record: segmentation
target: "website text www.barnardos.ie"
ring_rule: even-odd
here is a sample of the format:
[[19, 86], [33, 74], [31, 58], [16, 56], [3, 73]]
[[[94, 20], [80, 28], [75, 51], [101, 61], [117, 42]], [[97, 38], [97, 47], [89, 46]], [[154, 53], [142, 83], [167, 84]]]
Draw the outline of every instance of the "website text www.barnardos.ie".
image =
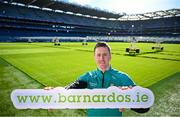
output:
[[131, 95], [124, 94], [118, 95], [114, 92], [113, 92], [109, 95], [96, 95], [98, 94], [92, 95], [64, 95], [60, 93], [57, 94], [55, 98], [53, 96], [55, 95], [17, 95], [18, 102], [20, 103], [24, 103], [28, 102], [33, 103], [82, 103], [80, 102], [87, 103], [96, 103], [101, 102], [99, 103], [114, 102], [147, 102], [149, 97], [145, 94], [141, 94], [138, 92], [136, 92], [136, 94], [132, 99]]

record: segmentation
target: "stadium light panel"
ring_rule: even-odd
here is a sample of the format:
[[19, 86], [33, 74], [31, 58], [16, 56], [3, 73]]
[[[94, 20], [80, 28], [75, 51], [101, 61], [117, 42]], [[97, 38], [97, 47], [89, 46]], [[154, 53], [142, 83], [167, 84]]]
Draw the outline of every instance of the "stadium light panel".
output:
[[115, 21], [117, 19], [113, 18], [109, 18], [108, 20]]
[[9, 3], [7, 1], [3, 1], [3, 3]]
[[52, 9], [48, 8], [42, 8], [42, 10], [50, 11], [54, 11]]
[[40, 9], [40, 7], [31, 5], [28, 5], [29, 8], [33, 8]]
[[92, 17], [89, 15], [83, 15], [86, 17]]
[[62, 13], [64, 13], [64, 11], [60, 10], [55, 10], [55, 12]]
[[102, 17], [98, 19], [104, 20], [107, 20], [107, 18]]
[[64, 12], [67, 14], [71, 14], [71, 15], [75, 13], [71, 12]]
[[92, 18], [98, 19], [98, 17], [96, 16], [92, 16]]
[[26, 6], [24, 4], [20, 3], [13, 2], [10, 4], [21, 6]]
[[74, 14], [78, 16], [84, 16], [82, 14], [78, 13]]

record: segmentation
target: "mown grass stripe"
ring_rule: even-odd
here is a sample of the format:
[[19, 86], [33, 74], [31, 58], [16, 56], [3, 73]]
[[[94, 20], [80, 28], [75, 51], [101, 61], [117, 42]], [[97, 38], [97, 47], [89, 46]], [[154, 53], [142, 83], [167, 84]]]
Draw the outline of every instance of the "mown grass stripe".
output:
[[[30, 78], [25, 74], [20, 71], [7, 62], [0, 58], [0, 90], [1, 88], [0, 95], [1, 98], [0, 103], [0, 116], [63, 116], [61, 117], [68, 116], [85, 116], [85, 110], [81, 110], [57, 109], [53, 110], [50, 112], [45, 109], [38, 109], [34, 110], [30, 109], [25, 109], [21, 110], [15, 109], [11, 101], [10, 96], [11, 92], [15, 89], [34, 89], [45, 88], [42, 85]], [[17, 81], [18, 79], [18, 83]]]
[[20, 69], [16, 66], [12, 64], [3, 58], [1, 56], [0, 59], [12, 66], [19, 71], [20, 71], [26, 75], [29, 77], [27, 78], [31, 78], [31, 79], [45, 87], [46, 85], [40, 82], [32, 77], [27, 73]]

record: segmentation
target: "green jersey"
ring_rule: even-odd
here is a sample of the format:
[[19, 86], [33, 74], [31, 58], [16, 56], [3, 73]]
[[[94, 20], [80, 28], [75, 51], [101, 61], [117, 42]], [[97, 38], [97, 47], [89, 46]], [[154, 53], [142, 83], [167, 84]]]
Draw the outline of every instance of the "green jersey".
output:
[[[87, 87], [88, 89], [101, 88], [107, 88], [111, 86], [118, 86], [116, 87], [123, 86], [135, 86], [135, 84], [128, 75], [122, 72], [116, 70], [110, 67], [109, 70], [105, 71], [104, 73], [97, 68], [96, 70], [89, 72], [86, 73], [79, 77], [78, 81], [83, 81], [87, 83]], [[120, 110], [118, 109], [88, 109], [88, 116], [122, 116], [122, 113], [118, 111]]]

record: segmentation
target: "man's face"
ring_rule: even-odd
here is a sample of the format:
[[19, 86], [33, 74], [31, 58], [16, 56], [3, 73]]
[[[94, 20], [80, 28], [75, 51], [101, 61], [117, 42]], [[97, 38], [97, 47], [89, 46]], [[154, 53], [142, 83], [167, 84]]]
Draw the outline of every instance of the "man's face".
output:
[[96, 49], [94, 55], [95, 61], [99, 69], [100, 68], [103, 72], [109, 67], [110, 63], [109, 63], [111, 59], [111, 54], [109, 52], [107, 47], [99, 47], [97, 48]]

